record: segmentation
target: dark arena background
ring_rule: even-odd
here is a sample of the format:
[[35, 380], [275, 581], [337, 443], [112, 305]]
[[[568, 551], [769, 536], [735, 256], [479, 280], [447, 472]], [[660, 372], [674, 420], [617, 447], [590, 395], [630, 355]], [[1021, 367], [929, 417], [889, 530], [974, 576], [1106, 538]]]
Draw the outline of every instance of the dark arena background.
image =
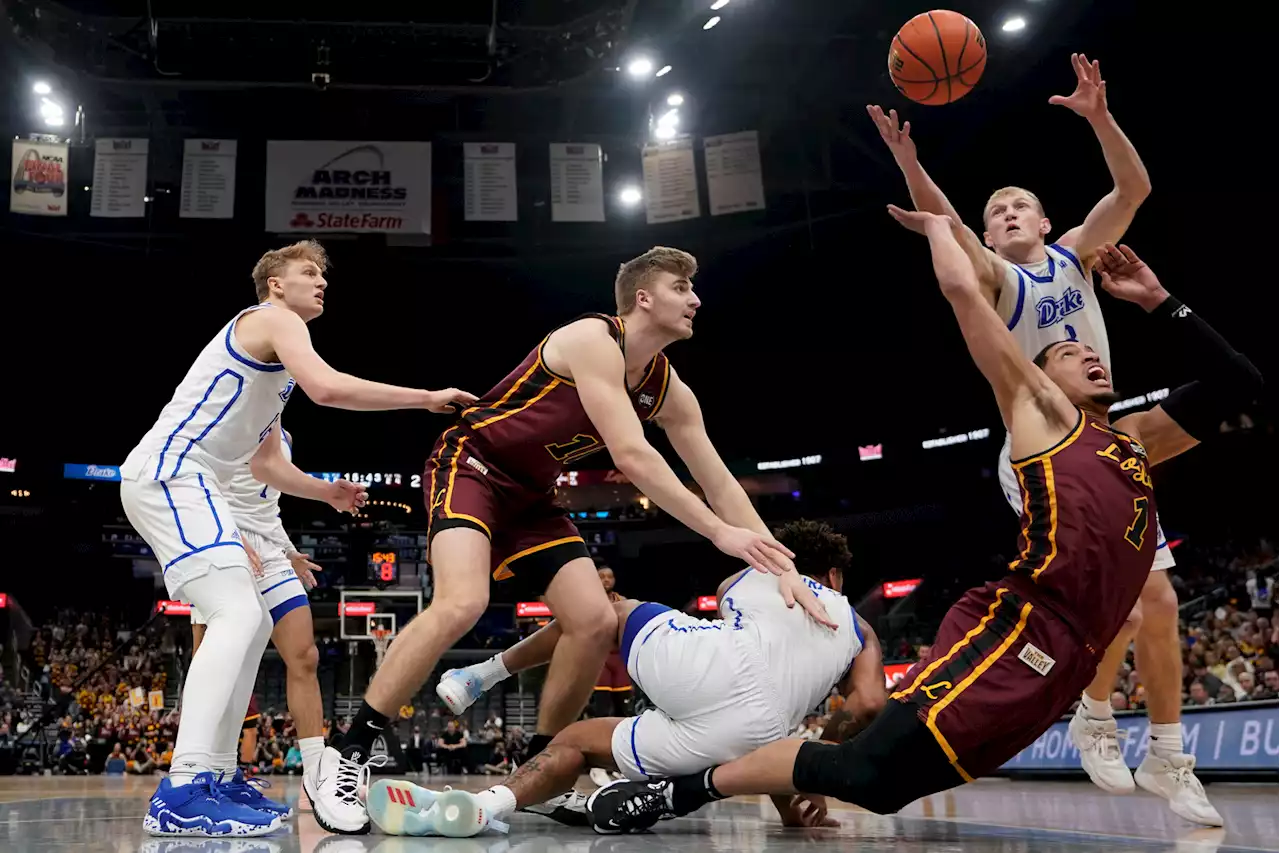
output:
[[[985, 35], [989, 61], [975, 90], [948, 106], [919, 106], [895, 91], [885, 66], [894, 32], [927, 5], [860, 0], [461, 0], [451, 3], [213, 3], [206, 0], [0, 0], [0, 126], [14, 140], [9, 205], [0, 222], [4, 363], [0, 418], [0, 848], [11, 851], [224, 849], [222, 841], [151, 841], [140, 822], [172, 749], [192, 639], [184, 604], [168, 600], [157, 561], [122, 513], [118, 469], [206, 341], [255, 296], [249, 270], [265, 250], [313, 236], [332, 257], [325, 314], [310, 326], [316, 350], [337, 369], [385, 383], [486, 392], [556, 325], [587, 311], [611, 312], [618, 264], [658, 244], [697, 255], [697, 334], [667, 352], [700, 401], [712, 440], [768, 524], [821, 518], [847, 537], [853, 557], [844, 592], [882, 638], [888, 689], [931, 642], [941, 616], [965, 589], [1001, 576], [1019, 531], [996, 482], [1002, 420], [937, 286], [925, 241], [890, 220], [885, 204], [911, 205], [902, 176], [864, 109], [874, 103], [910, 119], [921, 161], [972, 227], [994, 188], [1024, 185], [1039, 194], [1057, 235], [1079, 223], [1113, 184], [1089, 124], [1048, 98], [1073, 91], [1072, 52], [1100, 60], [1110, 110], [1142, 156], [1153, 186], [1125, 238], [1171, 289], [1257, 365], [1269, 386], [1259, 401], [1222, 422], [1217, 437], [1155, 472], [1184, 641], [1185, 740], [1225, 827], [1197, 827], [1145, 792], [1110, 797], [1087, 781], [1063, 720], [993, 778], [926, 798], [889, 817], [833, 803], [838, 828], [785, 829], [766, 798], [735, 798], [641, 836], [608, 837], [517, 814], [509, 840], [327, 836], [306, 809], [280, 834], [234, 842], [241, 851], [576, 850], [1277, 850], [1276, 296], [1273, 263], [1275, 114], [1249, 81], [1274, 74], [1275, 22], [1124, 0], [956, 0]], [[298, 392], [284, 415], [298, 467], [318, 477], [368, 482], [371, 502], [356, 519], [288, 496], [280, 507], [289, 537], [324, 570], [310, 595], [328, 737], [345, 732], [379, 659], [373, 629], [399, 630], [433, 598], [422, 481], [424, 460], [451, 418], [422, 412], [352, 412], [320, 407]], [[540, 589], [517, 578], [492, 585], [490, 607], [378, 742], [396, 775], [476, 790], [498, 783], [533, 731], [543, 676], [537, 670], [505, 681], [464, 714], [465, 759], [437, 747], [450, 716], [433, 689], [442, 669], [484, 661], [548, 620]], [[601, 451], [564, 474], [557, 493], [622, 594], [714, 618], [716, 585], [739, 565], [650, 504]], [[1198, 369], [1154, 335], [1143, 312], [1100, 291], [1124, 410], [1146, 409]], [[278, 800], [299, 801], [299, 762], [282, 658], [269, 646], [256, 681], [257, 743], [247, 761]], [[375, 156], [410, 201], [400, 213], [342, 218], [294, 202], [330, 187], [342, 159]], [[1147, 746], [1144, 680], [1131, 655], [1112, 696], [1128, 765], [1140, 763]], [[646, 434], [692, 487], [661, 429]], [[793, 735], [816, 737], [828, 704]]]

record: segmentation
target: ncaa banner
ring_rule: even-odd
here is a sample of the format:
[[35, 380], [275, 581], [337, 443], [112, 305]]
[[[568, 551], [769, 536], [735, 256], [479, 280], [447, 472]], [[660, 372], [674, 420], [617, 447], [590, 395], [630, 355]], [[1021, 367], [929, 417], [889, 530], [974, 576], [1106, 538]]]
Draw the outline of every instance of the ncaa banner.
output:
[[10, 211], [16, 213], [47, 216], [67, 216], [67, 166], [68, 146], [64, 143], [56, 143], [13, 140], [10, 194]]
[[265, 228], [275, 232], [330, 232], [431, 234], [431, 143], [421, 142], [268, 141], [267, 162]]

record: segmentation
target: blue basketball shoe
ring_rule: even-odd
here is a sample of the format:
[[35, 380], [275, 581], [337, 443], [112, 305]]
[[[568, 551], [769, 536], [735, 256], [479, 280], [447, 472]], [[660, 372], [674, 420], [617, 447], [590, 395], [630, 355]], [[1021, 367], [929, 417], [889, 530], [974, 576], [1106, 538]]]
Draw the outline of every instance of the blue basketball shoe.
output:
[[151, 835], [160, 836], [240, 837], [263, 835], [280, 829], [280, 816], [258, 810], [234, 801], [223, 793], [213, 773], [205, 772], [197, 775], [190, 784], [175, 788], [168, 777], [161, 781], [151, 799], [148, 812], [144, 819], [144, 831]]
[[270, 781], [254, 778], [246, 778], [242, 770], [238, 767], [233, 776], [228, 780], [224, 774], [218, 784], [222, 793], [233, 801], [257, 810], [277, 815], [282, 822], [294, 817], [295, 811], [291, 806], [271, 800], [262, 794], [260, 788], [271, 787]]
[[443, 673], [436, 689], [437, 694], [454, 716], [460, 715], [486, 692], [482, 678], [470, 668], [450, 669]]

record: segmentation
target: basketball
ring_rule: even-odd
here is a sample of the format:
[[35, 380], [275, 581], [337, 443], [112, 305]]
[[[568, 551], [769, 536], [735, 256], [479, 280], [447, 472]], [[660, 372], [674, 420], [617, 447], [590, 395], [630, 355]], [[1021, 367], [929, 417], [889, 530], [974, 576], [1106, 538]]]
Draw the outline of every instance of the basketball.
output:
[[896, 88], [909, 99], [923, 105], [941, 105], [954, 102], [969, 92], [982, 77], [987, 58], [985, 38], [975, 24], [965, 16], [950, 10], [935, 10], [915, 16], [902, 27], [892, 41], [888, 59], [889, 73]]

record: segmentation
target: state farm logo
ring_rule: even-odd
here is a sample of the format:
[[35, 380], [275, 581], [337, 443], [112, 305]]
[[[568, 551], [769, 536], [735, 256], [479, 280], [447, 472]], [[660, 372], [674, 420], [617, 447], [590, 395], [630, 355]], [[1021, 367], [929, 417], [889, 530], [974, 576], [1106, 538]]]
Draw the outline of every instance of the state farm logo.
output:
[[347, 150], [315, 169], [307, 182], [295, 187], [294, 204], [305, 205], [317, 202], [345, 201], [376, 202], [404, 202], [408, 197], [408, 187], [397, 185], [392, 171], [386, 168], [386, 159], [382, 150], [375, 145], [365, 144]]
[[312, 228], [317, 227], [315, 223], [307, 213], [303, 212], [299, 212], [294, 215], [290, 222], [290, 226], [296, 228]]

